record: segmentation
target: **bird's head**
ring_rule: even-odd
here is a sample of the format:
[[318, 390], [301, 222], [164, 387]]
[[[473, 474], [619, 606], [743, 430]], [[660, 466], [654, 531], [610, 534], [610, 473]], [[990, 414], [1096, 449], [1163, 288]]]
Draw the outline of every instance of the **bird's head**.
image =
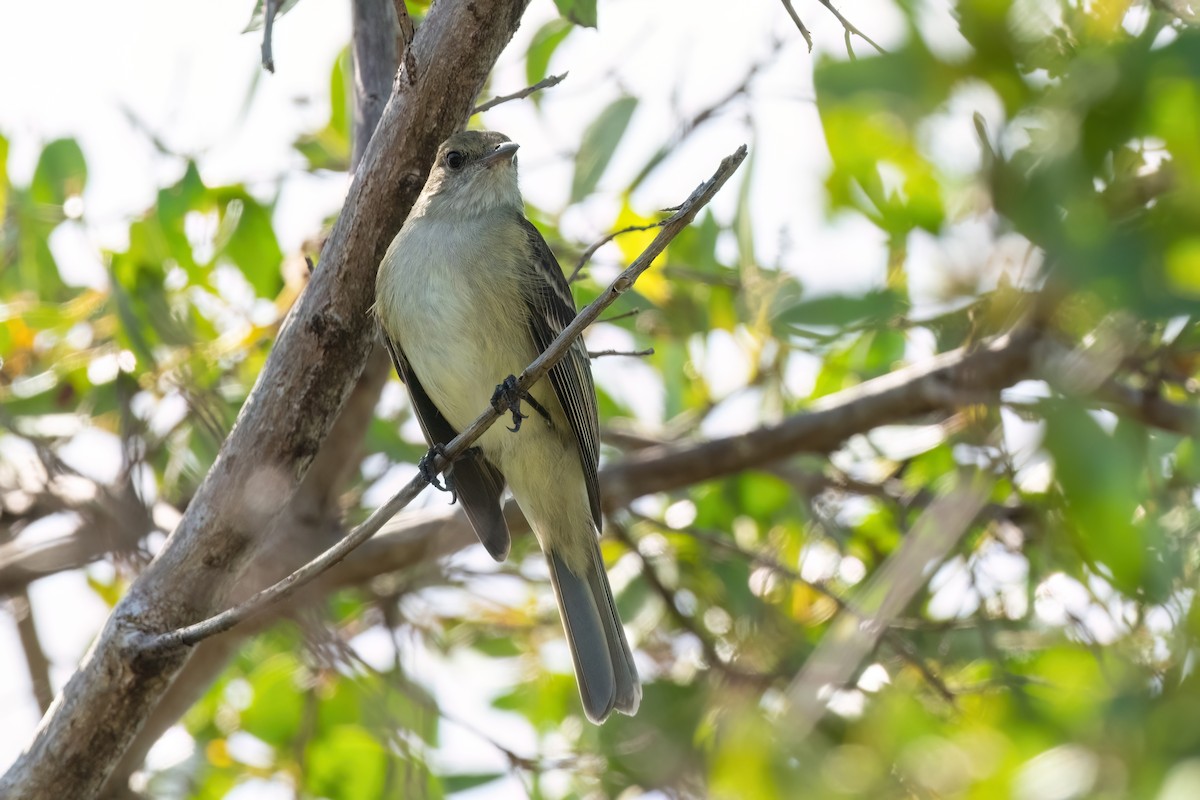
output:
[[439, 147], [436, 159], [418, 204], [425, 204], [424, 213], [472, 216], [503, 208], [524, 209], [518, 185], [516, 152], [519, 146], [503, 134], [491, 131], [463, 131], [452, 136]]

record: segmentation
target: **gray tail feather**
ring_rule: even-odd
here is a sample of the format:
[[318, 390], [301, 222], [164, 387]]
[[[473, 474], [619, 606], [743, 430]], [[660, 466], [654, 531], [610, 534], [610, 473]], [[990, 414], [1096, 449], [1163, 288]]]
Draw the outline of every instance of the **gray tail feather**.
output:
[[583, 705], [588, 718], [595, 723], [602, 723], [613, 709], [631, 715], [635, 713], [641, 700], [641, 688], [628, 643], [616, 608], [599, 549], [599, 542], [594, 542], [594, 554], [585, 576], [576, 576], [556, 553], [547, 552], [552, 580], [571, 652]]

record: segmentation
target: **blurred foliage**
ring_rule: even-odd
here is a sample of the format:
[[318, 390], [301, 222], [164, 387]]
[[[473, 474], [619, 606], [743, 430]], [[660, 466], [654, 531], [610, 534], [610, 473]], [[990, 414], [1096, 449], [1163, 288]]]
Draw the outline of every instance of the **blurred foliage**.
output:
[[[1186, 798], [1200, 796], [1200, 678], [1197, 673], [1200, 464], [1195, 439], [1102, 408], [1094, 381], [1064, 360], [990, 407], [965, 400], [961, 411], [857, 436], [828, 459], [806, 456], [644, 500], [617, 514], [603, 549], [646, 683], [640, 714], [595, 728], [583, 722], [572, 675], [546, 655], [561, 639], [535, 543], [523, 536], [497, 577], [454, 563], [393, 575], [333, 596], [318, 610], [247, 640], [223, 674], [182, 721], [195, 746], [191, 758], [146, 777], [152, 797], [219, 798], [251, 778], [285, 782], [304, 798], [440, 797], [467, 790], [522, 786], [531, 797], [637, 796], [637, 788], [671, 797], [790, 798]], [[959, 38], [929, 33], [926, 4], [898, 2], [907, 34], [884, 55], [818, 57], [814, 94], [832, 161], [826, 184], [829, 218], [862, 218], [879, 231], [888, 271], [872, 289], [817, 296], [789, 271], [756, 255], [748, 163], [732, 220], [704, 212], [601, 326], [651, 357], [597, 374], [603, 426], [675, 441], [779, 420], [830, 394], [1035, 319], [1065, 346], [1099, 351], [1117, 384], [1196, 409], [1200, 382], [1200, 33], [1151, 4], [961, 0], [952, 4]], [[157, 511], [184, 509], [263, 365], [278, 325], [308, 276], [302, 253], [283, 254], [274, 232], [272, 198], [241, 184], [208, 186], [190, 160], [81, 285], [75, 243], [88, 231], [87, 162], [74, 140], [46, 143], [27, 184], [17, 185], [7, 171], [8, 142], [0, 136], [0, 423], [8, 429], [0, 455], [5, 528], [19, 536], [62, 466], [52, 456], [85, 431], [105, 431], [122, 443], [121, 479], [137, 474], [141, 502]], [[958, 476], [974, 470], [992, 478], [990, 504], [858, 671], [828, 691], [828, 712], [808, 737], [799, 737], [784, 696], [839, 611], [899, 548], [920, 512]], [[408, 669], [410, 650], [443, 665], [513, 676], [491, 701], [512, 736], [455, 716]], [[362, 514], [361, 494], [392, 468], [409, 469], [424, 449], [406, 410], [383, 404], [362, 448], [366, 455], [344, 496], [349, 518]], [[597, 191], [640, 104], [625, 94], [595, 113], [574, 160], [571, 205]], [[345, 53], [331, 69], [329, 123], [294, 143], [309, 170], [346, 171], [350, 160], [352, 71]], [[988, 233], [965, 270], [943, 276], [936, 297], [912, 294], [913, 243], [941, 246], [968, 225]], [[542, 80], [573, 25], [595, 26], [596, 3], [555, 0], [562, 16], [534, 33], [525, 62], [530, 84]], [[620, 236], [574, 284], [581, 304], [602, 290], [596, 274], [636, 254], [654, 230]], [[115, 603], [156, 531], [145, 530], [115, 559], [115, 578], [89, 577], [104, 602]], [[563, 209], [528, 209], [569, 270], [584, 247], [559, 231]], [[466, 768], [443, 745], [466, 737], [486, 751], [485, 767]], [[41, 482], [14, 461], [13, 442], [33, 444], [45, 463]], [[974, 130], [972, 163], [947, 158], [938, 143]], [[613, 230], [654, 221], [622, 192]], [[732, 392], [711, 379], [723, 373], [741, 376]], [[647, 413], [636, 400], [659, 393], [662, 404]], [[665, 158], [658, 151], [638, 174], [638, 183]], [[380, 662], [379, 636], [395, 651]]]

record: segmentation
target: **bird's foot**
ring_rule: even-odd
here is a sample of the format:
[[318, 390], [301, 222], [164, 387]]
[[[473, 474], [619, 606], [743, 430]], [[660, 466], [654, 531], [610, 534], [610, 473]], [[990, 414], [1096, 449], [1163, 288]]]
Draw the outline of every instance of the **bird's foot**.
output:
[[420, 460], [417, 466], [419, 472], [426, 482], [437, 489], [451, 494], [451, 504], [456, 503], [457, 495], [453, 488], [453, 481], [447, 473], [445, 485], [438, 479], [438, 475], [434, 468], [434, 463], [437, 457], [447, 458], [446, 450], [443, 444], [434, 444]]
[[514, 433], [520, 430], [522, 421], [529, 416], [521, 412], [520, 405], [523, 399], [549, 423], [550, 418], [546, 409], [526, 391], [519, 390], [517, 386], [517, 378], [513, 375], [509, 375], [502, 383], [497, 385], [491, 400], [492, 407], [501, 415], [512, 413], [513, 425], [507, 429]]

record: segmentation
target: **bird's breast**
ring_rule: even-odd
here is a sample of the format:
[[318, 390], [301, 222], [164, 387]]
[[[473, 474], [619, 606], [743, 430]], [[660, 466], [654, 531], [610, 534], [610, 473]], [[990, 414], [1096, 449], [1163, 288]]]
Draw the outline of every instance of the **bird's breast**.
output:
[[451, 224], [435, 220], [423, 220], [405, 227], [386, 255], [378, 277], [377, 312], [386, 330], [399, 344], [430, 399], [456, 429], [462, 430], [485, 408], [496, 385], [508, 375], [518, 373], [537, 355], [528, 330], [526, 305], [522, 297], [522, 267], [517, 261], [525, 248], [501, 226], [480, 221], [475, 224]]

